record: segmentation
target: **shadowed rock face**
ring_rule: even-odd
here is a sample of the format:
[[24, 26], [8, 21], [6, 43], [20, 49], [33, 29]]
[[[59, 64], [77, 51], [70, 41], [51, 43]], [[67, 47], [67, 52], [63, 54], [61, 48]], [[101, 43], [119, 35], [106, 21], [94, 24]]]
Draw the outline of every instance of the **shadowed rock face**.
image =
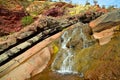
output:
[[103, 15], [93, 21], [90, 22], [90, 25], [93, 31], [95, 32], [99, 32], [106, 29], [109, 29], [120, 24], [120, 9], [113, 11]]

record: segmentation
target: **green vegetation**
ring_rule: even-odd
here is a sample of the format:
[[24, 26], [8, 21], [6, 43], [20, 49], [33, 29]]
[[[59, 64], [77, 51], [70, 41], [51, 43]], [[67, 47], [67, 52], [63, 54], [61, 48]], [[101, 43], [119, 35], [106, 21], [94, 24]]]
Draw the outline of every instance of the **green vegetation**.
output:
[[26, 16], [22, 18], [21, 22], [23, 26], [29, 25], [30, 24], [34, 21], [32, 17], [30, 16]]

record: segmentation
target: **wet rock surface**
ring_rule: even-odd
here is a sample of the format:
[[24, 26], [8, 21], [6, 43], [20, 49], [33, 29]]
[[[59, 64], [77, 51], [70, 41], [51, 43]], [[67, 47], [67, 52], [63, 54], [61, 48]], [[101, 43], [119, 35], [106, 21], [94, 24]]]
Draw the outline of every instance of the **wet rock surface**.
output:
[[[89, 45], [92, 45], [94, 43], [94, 41], [87, 41], [87, 40], [91, 40], [92, 37], [92, 31], [91, 28], [88, 26], [88, 24], [78, 23], [76, 25], [78, 26], [76, 27], [76, 32], [75, 35], [71, 37], [70, 41], [67, 43], [67, 45], [66, 45], [68, 48], [72, 47], [74, 49], [74, 48], [77, 48], [77, 49], [82, 49], [89, 46]], [[86, 41], [83, 43], [84, 40]], [[78, 34], [77, 36], [76, 34]], [[82, 28], [80, 29], [80, 28]], [[84, 35], [86, 35], [84, 36]], [[85, 39], [84, 38], [85, 38]], [[84, 44], [85, 43], [85, 44]]]
[[54, 72], [52, 72], [49, 68], [45, 68], [47, 69], [45, 70], [39, 74], [35, 76], [25, 80], [32, 80], [30, 79], [35, 80], [85, 80], [81, 78], [80, 79], [79, 75], [68, 74], [64, 75]]
[[[118, 80], [120, 79], [119, 74], [120, 76], [119, 70], [120, 72], [119, 64], [120, 64], [119, 60], [120, 60], [119, 54], [120, 48], [119, 50], [120, 41], [119, 43], [120, 37], [120, 31], [119, 24], [120, 26], [119, 19], [119, 10], [117, 10], [104, 15], [96, 19], [95, 21], [99, 20], [98, 21], [98, 23], [96, 22], [95, 23], [96, 26], [92, 27], [91, 28], [91, 29], [84, 24], [78, 24], [79, 27], [73, 28], [75, 29], [69, 30], [64, 32], [60, 39], [60, 49], [57, 54], [56, 57], [53, 62], [51, 68], [53, 71], [64, 74], [69, 74], [73, 73], [73, 74], [77, 73], [79, 74], [83, 74], [83, 78], [86, 80]], [[115, 15], [114, 20], [112, 20], [111, 15], [113, 14]], [[91, 43], [93, 44], [89, 44], [89, 42]], [[103, 20], [103, 24], [102, 22]], [[100, 25], [99, 23], [100, 21]], [[97, 23], [98, 25], [96, 25]], [[92, 35], [91, 33], [92, 31]], [[87, 47], [86, 45], [87, 43]]]
[[75, 28], [70, 30], [65, 31], [61, 37], [60, 42], [59, 40], [60, 44], [59, 42], [60, 46], [60, 49], [57, 56], [56, 57], [52, 65], [52, 70], [55, 71], [62, 73], [66, 73], [64, 74], [71, 72], [69, 73], [73, 73], [73, 74], [77, 72], [78, 74], [78, 66], [74, 65], [76, 63], [74, 63], [75, 61], [74, 60], [76, 56], [75, 55], [79, 54], [75, 52], [78, 50], [81, 50], [89, 47], [95, 44], [96, 40], [92, 37], [91, 32], [91, 30], [87, 24], [86, 25], [82, 23], [77, 23], [76, 25], [75, 23]]
[[[76, 31], [77, 37], [72, 38], [76, 41], [71, 43], [70, 42], [69, 46], [73, 45], [76, 47], [73, 48], [69, 47], [61, 50], [62, 47], [60, 47], [60, 49], [55, 59], [53, 60], [55, 60], [52, 64], [52, 70], [58, 72], [65, 74], [64, 69], [66, 69], [73, 72], [74, 75], [74, 72], [81, 73], [85, 74], [84, 75], [84, 79], [87, 80], [116, 80], [120, 79], [119, 74], [120, 76], [120, 70], [119, 66], [120, 64], [119, 60], [120, 60], [119, 54], [120, 48], [119, 50], [120, 41], [119, 43], [120, 37], [120, 33], [115, 33], [113, 34], [113, 38], [106, 44], [102, 45], [102, 46], [98, 44], [98, 42], [93, 43], [95, 44], [90, 45], [87, 47], [80, 49], [80, 46], [78, 49], [76, 46], [79, 45], [81, 46], [84, 42], [80, 42], [82, 43], [80, 44], [77, 43], [78, 42], [83, 39], [75, 39], [78, 38], [78, 34], [81, 34]], [[70, 53], [72, 54], [71, 58], [70, 56], [67, 62], [66, 60], [66, 64], [65, 66], [64, 64], [64, 68], [60, 68], [63, 66], [63, 65], [65, 61], [64, 60], [68, 58], [69, 55], [66, 54]], [[69, 36], [73, 37], [71, 33], [65, 36]], [[66, 52], [66, 50], [69, 51], [71, 52]], [[73, 67], [71, 69], [69, 66]], [[71, 32], [73, 31], [68, 30]], [[67, 37], [68, 39], [70, 38], [68, 37]], [[75, 46], [74, 44], [76, 42]], [[66, 68], [65, 67], [69, 67], [68, 68]], [[64, 39], [63, 42], [64, 44]], [[69, 39], [68, 42], [70, 41]], [[78, 28], [77, 30], [79, 30]], [[60, 44], [62, 44], [61, 42]], [[64, 46], [66, 46], [65, 44]], [[70, 60], [70, 64], [69, 62]]]

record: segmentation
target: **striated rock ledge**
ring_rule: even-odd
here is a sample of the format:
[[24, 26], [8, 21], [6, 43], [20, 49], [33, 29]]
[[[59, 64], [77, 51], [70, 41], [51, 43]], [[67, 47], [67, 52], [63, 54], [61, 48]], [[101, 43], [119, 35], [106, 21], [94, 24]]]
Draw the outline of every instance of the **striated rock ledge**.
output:
[[[88, 14], [84, 14], [75, 16], [70, 16], [65, 18], [59, 19], [60, 18], [47, 17], [40, 15], [36, 21], [30, 25], [27, 26], [20, 31], [15, 33], [11, 35], [5, 36], [0, 38], [0, 51], [1, 53], [4, 52], [5, 49], [7, 49], [16, 44], [20, 44], [19, 43], [24, 41], [31, 37], [32, 37], [37, 34], [41, 32], [43, 32], [44, 35], [48, 35], [55, 32], [58, 32], [69, 26], [74, 24], [78, 22], [88, 23], [89, 22], [92, 20], [93, 20], [102, 15], [104, 13], [98, 12], [95, 13], [95, 14], [92, 12]], [[90, 16], [87, 16], [88, 15]]]
[[115, 10], [111, 12], [105, 14], [90, 22], [90, 24], [89, 24], [93, 31], [94, 32], [98, 32], [102, 31], [106, 29], [109, 29], [116, 26], [120, 24], [120, 9], [116, 10]]
[[120, 9], [117, 10], [113, 11], [105, 14], [90, 22], [89, 25], [92, 29], [94, 38], [99, 40], [99, 44], [102, 45], [103, 45], [109, 42], [113, 36], [114, 32], [117, 32], [115, 30], [117, 26], [119, 29], [120, 23]]
[[[36, 45], [31, 48], [23, 53], [17, 57], [13, 59], [4, 65], [0, 66], [0, 80], [24, 80], [33, 76], [39, 73], [47, 66], [49, 61], [51, 57], [52, 52], [51, 49], [51, 45], [49, 45], [51, 42], [58, 38], [61, 34], [61, 32], [57, 34], [55, 34], [55, 35], [48, 38], [41, 42], [40, 42]], [[16, 76], [17, 73], [17, 78]]]

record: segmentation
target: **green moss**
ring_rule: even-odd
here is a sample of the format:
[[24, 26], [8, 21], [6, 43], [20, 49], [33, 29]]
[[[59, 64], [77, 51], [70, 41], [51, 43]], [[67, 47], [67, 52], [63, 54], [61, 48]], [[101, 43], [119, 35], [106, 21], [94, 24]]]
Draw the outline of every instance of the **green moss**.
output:
[[[116, 61], [120, 60], [120, 52], [119, 54], [120, 50], [119, 48], [120, 46], [120, 42], [119, 44], [120, 38], [120, 34], [117, 34], [109, 43], [101, 46], [100, 45], [96, 43], [96, 44], [88, 48], [87, 48], [80, 50], [76, 50], [76, 55], [75, 53], [74, 60], [75, 64], [74, 65], [74, 69], [79, 72], [83, 72], [84, 73], [89, 70], [93, 70], [94, 72], [94, 70], [99, 68], [100, 64], [102, 67], [104, 64], [108, 64], [109, 65], [108, 63], [114, 61], [114, 60]], [[100, 68], [102, 68], [101, 66]]]
[[75, 69], [77, 70], [75, 71], [82, 72], [86, 71], [89, 67], [92, 59], [91, 60], [90, 54], [91, 56], [91, 51], [93, 50], [91, 46], [90, 48], [83, 49], [77, 52], [76, 53], [74, 60], [75, 63], [74, 68]]
[[21, 21], [22, 25], [25, 26], [30, 24], [34, 21], [32, 17], [30, 16], [26, 16], [22, 18]]

